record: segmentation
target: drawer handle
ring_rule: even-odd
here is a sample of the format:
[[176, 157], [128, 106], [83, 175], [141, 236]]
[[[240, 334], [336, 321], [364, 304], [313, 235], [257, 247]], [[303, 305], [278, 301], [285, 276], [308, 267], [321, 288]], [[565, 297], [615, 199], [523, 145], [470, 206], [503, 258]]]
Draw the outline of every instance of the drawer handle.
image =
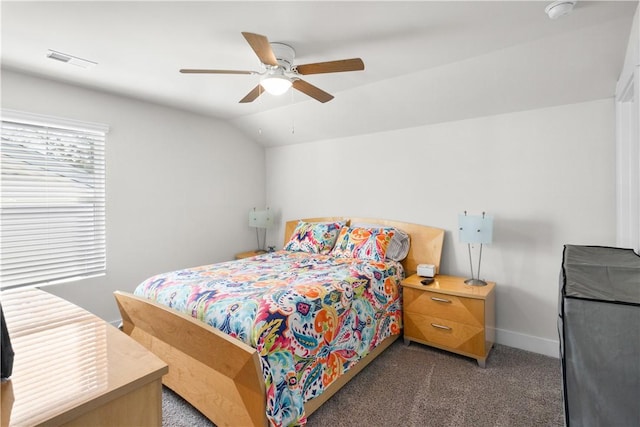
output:
[[439, 302], [447, 303], [451, 303], [451, 301], [446, 299], [435, 297], [431, 297], [432, 300]]
[[447, 330], [451, 330], [451, 328], [446, 326], [433, 323], [431, 323], [431, 326], [435, 328]]

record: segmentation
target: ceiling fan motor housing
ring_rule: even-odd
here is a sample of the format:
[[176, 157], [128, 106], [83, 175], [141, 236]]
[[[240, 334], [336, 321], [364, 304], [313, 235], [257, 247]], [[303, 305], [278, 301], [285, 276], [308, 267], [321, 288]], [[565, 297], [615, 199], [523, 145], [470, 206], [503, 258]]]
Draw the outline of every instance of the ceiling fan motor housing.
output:
[[290, 46], [283, 43], [272, 42], [270, 45], [278, 63], [285, 71], [292, 71], [293, 62], [295, 57], [295, 50]]

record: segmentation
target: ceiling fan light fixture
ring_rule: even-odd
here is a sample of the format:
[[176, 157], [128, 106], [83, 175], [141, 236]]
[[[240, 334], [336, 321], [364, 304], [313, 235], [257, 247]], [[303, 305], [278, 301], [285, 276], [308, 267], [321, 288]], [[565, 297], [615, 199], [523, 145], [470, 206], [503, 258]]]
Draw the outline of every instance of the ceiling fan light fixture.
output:
[[273, 95], [281, 95], [287, 92], [292, 85], [292, 83], [290, 79], [283, 75], [274, 74], [276, 75], [268, 75], [264, 77], [261, 81], [261, 85], [265, 91]]

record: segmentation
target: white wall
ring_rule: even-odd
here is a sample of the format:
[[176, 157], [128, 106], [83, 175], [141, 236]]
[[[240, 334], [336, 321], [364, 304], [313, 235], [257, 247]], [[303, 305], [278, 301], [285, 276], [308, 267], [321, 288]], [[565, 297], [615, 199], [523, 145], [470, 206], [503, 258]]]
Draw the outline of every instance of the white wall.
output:
[[[465, 210], [475, 213], [486, 211], [494, 216], [494, 242], [483, 251], [482, 277], [497, 282], [497, 342], [558, 357], [557, 314], [558, 282], [564, 244], [614, 245], [615, 241], [615, 166], [614, 105], [613, 98], [577, 104], [480, 118], [297, 145], [268, 148], [266, 152], [267, 202], [284, 213], [282, 220], [306, 217], [340, 215], [392, 219], [429, 225], [446, 229], [441, 273], [469, 276], [468, 248], [457, 242], [457, 214]], [[282, 244], [282, 228], [271, 230], [270, 240]]]
[[110, 126], [106, 147], [107, 175], [107, 275], [102, 277], [46, 287], [48, 291], [61, 296], [89, 310], [108, 321], [113, 321], [120, 318], [112, 293], [116, 290], [132, 291], [137, 284], [153, 274], [188, 267], [232, 259], [234, 253], [254, 248], [256, 244], [254, 230], [247, 226], [248, 210], [255, 206], [265, 206], [265, 172], [264, 149], [222, 121], [156, 105], [2, 70], [2, 107], [29, 112], [78, 120], [104, 123]]
[[[484, 248], [482, 277], [497, 282], [497, 342], [557, 357], [557, 294], [563, 244], [615, 245], [615, 190], [614, 101], [610, 99], [290, 146], [263, 149], [221, 121], [155, 105], [2, 70], [2, 107], [74, 119], [106, 123], [111, 127], [107, 143], [107, 276], [47, 288], [112, 322], [119, 317], [111, 292], [117, 289], [131, 290], [149, 275], [178, 268], [231, 259], [234, 253], [255, 247], [255, 232], [246, 226], [247, 209], [267, 203], [279, 213], [279, 221], [309, 216], [342, 215], [386, 218], [431, 225], [448, 230], [445, 241], [442, 273], [469, 276], [466, 247], [456, 242], [457, 213], [487, 211], [495, 216], [494, 244]], [[282, 245], [282, 226], [269, 232], [268, 244]]]

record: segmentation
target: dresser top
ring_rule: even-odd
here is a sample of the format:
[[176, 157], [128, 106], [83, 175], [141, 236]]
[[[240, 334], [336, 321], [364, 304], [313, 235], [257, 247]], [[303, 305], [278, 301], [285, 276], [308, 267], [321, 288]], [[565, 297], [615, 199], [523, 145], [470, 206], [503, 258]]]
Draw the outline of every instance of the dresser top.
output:
[[1, 302], [15, 356], [11, 380], [2, 384], [2, 425], [32, 425], [48, 422], [62, 424], [91, 409], [129, 392], [131, 388], [156, 380], [168, 371], [166, 364], [128, 336], [103, 320], [81, 308], [61, 298], [35, 288], [2, 291]]

